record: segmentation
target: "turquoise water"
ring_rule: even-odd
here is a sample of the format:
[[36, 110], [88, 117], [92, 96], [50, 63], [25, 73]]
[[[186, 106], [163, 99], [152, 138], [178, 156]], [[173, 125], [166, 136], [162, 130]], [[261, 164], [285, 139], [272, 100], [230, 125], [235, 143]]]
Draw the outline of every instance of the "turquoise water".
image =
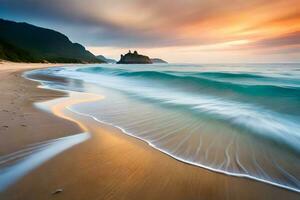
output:
[[[91, 65], [76, 67], [62, 67], [30, 71], [27, 75], [43, 82], [47, 87], [69, 91], [78, 91], [102, 94], [107, 98], [100, 101], [69, 107], [73, 112], [92, 117], [98, 121], [113, 125], [121, 129], [125, 133], [143, 140], [153, 147], [181, 161], [226, 174], [250, 178], [299, 192], [300, 188], [300, 64], [270, 64], [198, 65], [169, 64], [157, 65], [104, 65]], [[58, 81], [54, 79], [47, 81], [43, 80], [44, 75], [54, 77], [62, 77], [65, 81]]]

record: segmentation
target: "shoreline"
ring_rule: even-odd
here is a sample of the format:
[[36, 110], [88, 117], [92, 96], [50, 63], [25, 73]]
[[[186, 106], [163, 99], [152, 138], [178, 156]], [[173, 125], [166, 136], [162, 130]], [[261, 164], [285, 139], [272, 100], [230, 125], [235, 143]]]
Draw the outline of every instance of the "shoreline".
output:
[[[2, 92], [2, 96], [0, 100], [0, 135], [2, 139], [0, 141], [0, 156], [16, 151], [32, 143], [41, 142], [45, 140], [48, 140], [70, 135], [81, 131], [77, 125], [67, 120], [60, 119], [52, 114], [46, 113], [34, 107], [33, 102], [39, 102], [66, 96], [67, 94], [65, 93], [38, 88], [39, 83], [31, 81], [22, 77], [22, 72], [39, 68], [61, 66], [64, 64], [47, 64], [2, 62], [0, 65], [0, 76], [1, 80], [0, 89]], [[39, 129], [46, 130], [43, 132], [39, 131]], [[53, 129], [53, 133], [49, 131]]]
[[[59, 197], [67, 199], [80, 199], [88, 197], [93, 200], [98, 196], [114, 199], [118, 199], [122, 197], [126, 199], [164, 199], [168, 198], [177, 199], [188, 198], [193, 199], [202, 197], [212, 199], [253, 199], [276, 198], [297, 199], [299, 194], [273, 186], [247, 179], [224, 175], [178, 161], [168, 155], [164, 154], [149, 146], [145, 142], [124, 134], [115, 127], [106, 124], [100, 124], [88, 119], [67, 112], [67, 115], [85, 125], [92, 134], [92, 139], [74, 147], [60, 154], [34, 171], [30, 173], [14, 186], [10, 188], [4, 193], [7, 199], [21, 199], [21, 197], [39, 197], [42, 199], [50, 199], [48, 187], [54, 188], [62, 184], [67, 191], [60, 195]], [[88, 177], [84, 177], [85, 172], [80, 169], [85, 169], [91, 172]], [[82, 181], [88, 183], [95, 183], [85, 186], [81, 185]], [[48, 94], [52, 94], [50, 90], [40, 89]], [[53, 177], [44, 178], [49, 172]], [[260, 190], [266, 194], [262, 194], [254, 193]], [[104, 180], [97, 179], [99, 173]], [[122, 182], [128, 182], [127, 179], [131, 180], [129, 185]], [[37, 84], [31, 84], [31, 87], [36, 87]], [[134, 186], [138, 187], [141, 191], [137, 191]], [[60, 171], [56, 168], [62, 168], [65, 170]], [[44, 181], [40, 186], [39, 183], [42, 179]], [[125, 158], [129, 159], [132, 162], [127, 162]], [[92, 165], [96, 161], [96, 168]], [[19, 194], [12, 194], [17, 190]], [[71, 163], [77, 164], [81, 166], [75, 166]], [[58, 95], [53, 98], [63, 97]], [[76, 181], [71, 175], [76, 176]], [[23, 79], [19, 73], [19, 79]], [[144, 198], [145, 193], [149, 195]], [[66, 121], [63, 118], [58, 120]], [[43, 111], [38, 111], [46, 115]], [[100, 165], [105, 162], [105, 166]], [[96, 156], [101, 154], [100, 158]], [[68, 180], [62, 180], [62, 177]], [[86, 152], [88, 156], [84, 155]]]
[[218, 169], [209, 167], [195, 162], [191, 162], [178, 157], [173, 155], [170, 153], [162, 149], [157, 147], [153, 144], [152, 143], [147, 141], [140, 137], [134, 135], [127, 131], [121, 127], [113, 124], [113, 123], [103, 121], [98, 119], [93, 116], [81, 113], [77, 111], [73, 110], [69, 108], [70, 111], [76, 114], [84, 116], [96, 121], [100, 123], [100, 124], [104, 124], [110, 126], [119, 131], [142, 142], [152, 148], [164, 154], [165, 154], [171, 158], [183, 163], [189, 165], [213, 172], [220, 174], [234, 177], [239, 178], [243, 178], [251, 180], [256, 181], [283, 189], [287, 190], [291, 192], [300, 193], [300, 190], [278, 183], [269, 181], [264, 179], [262, 179], [252, 176], [245, 174], [239, 174]]

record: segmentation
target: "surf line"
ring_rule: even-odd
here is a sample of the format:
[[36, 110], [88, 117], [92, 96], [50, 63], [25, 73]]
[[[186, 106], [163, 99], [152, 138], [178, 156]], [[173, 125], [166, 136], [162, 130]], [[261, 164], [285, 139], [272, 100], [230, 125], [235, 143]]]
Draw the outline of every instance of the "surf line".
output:
[[100, 100], [104, 98], [104, 96], [97, 95], [93, 95], [85, 93], [80, 95], [81, 98], [75, 98], [71, 95], [68, 97], [64, 97], [40, 103], [38, 104], [43, 104], [54, 100], [59, 102], [50, 107], [51, 112], [58, 117], [71, 121], [75, 123], [81, 128], [83, 132], [78, 134], [50, 140], [28, 145], [27, 147], [16, 152], [5, 155], [0, 157], [0, 192], [4, 191], [15, 183], [27, 174], [35, 169], [47, 161], [66, 150], [89, 139], [90, 135], [87, 128], [80, 122], [66, 115], [63, 111], [66, 107], [82, 103]]
[[70, 97], [66, 97], [59, 103], [57, 103], [50, 107], [50, 112], [59, 117], [75, 123], [80, 127], [83, 131], [88, 132], [88, 130], [85, 125], [78, 121], [66, 115], [63, 111], [63, 110], [68, 108], [72, 106], [84, 103], [96, 101], [101, 100], [105, 98], [104, 96], [94, 94], [78, 92], [69, 92]]
[[139, 136], [137, 136], [123, 128], [113, 123], [98, 119], [98, 118], [92, 115], [84, 113], [77, 111], [70, 107], [65, 107], [68, 109], [72, 112], [76, 114], [81, 115], [85, 117], [88, 117], [102, 124], [105, 124], [113, 127], [119, 130], [123, 133], [127, 135], [137, 139], [147, 144], [151, 147], [181, 162], [206, 169], [215, 172], [222, 174], [239, 178], [245, 178], [263, 183], [274, 186], [294, 192], [300, 193], [300, 189], [287, 185], [283, 184], [279, 182], [274, 182], [270, 180], [265, 179], [248, 174], [245, 173], [231, 172], [224, 170], [207, 166], [203, 164], [192, 161], [190, 161], [181, 157], [174, 155], [166, 150], [162, 148], [158, 147], [154, 144], [150, 142]]

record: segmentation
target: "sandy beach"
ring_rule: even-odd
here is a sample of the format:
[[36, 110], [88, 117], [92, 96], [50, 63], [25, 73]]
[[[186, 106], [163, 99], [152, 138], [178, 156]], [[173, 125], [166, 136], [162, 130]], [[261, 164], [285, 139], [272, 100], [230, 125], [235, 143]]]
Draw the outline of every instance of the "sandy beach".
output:
[[[0, 194], [0, 199], [10, 200], [33, 199], [107, 199], [218, 199], [299, 199], [299, 193], [290, 191], [252, 180], [224, 175], [180, 162], [150, 147], [146, 143], [126, 135], [116, 128], [101, 124], [87, 117], [77, 115], [66, 110], [62, 107], [56, 107], [57, 111], [52, 114], [40, 110], [33, 106], [33, 102], [39, 102], [66, 96], [67, 94], [39, 88], [37, 83], [26, 79], [21, 76], [23, 72], [31, 69], [58, 66], [53, 64], [29, 64], [2, 62], [0, 66], [0, 89], [2, 93], [0, 100], [0, 156], [15, 152], [31, 144], [87, 131], [92, 135], [90, 139], [63, 152], [29, 173], [15, 184]], [[62, 189], [61, 193], [53, 195], [53, 190]], [[69, 99], [68, 103], [74, 103], [75, 100]]]
[[21, 77], [23, 71], [37, 68], [41, 68], [53, 66], [58, 66], [61, 64], [26, 64], [7, 62], [2, 62], [0, 65], [0, 77], [1, 81], [0, 88], [1, 93], [0, 104], [0, 131], [1, 135], [0, 146], [0, 154], [1, 156], [15, 151], [29, 144], [30, 144], [56, 138], [72, 134], [79, 131], [78, 126], [66, 120], [59, 119], [47, 113], [38, 110], [32, 106], [32, 102], [44, 101], [46, 100], [64, 96], [65, 94], [48, 90], [39, 89], [37, 83], [32, 81], [27, 80]]

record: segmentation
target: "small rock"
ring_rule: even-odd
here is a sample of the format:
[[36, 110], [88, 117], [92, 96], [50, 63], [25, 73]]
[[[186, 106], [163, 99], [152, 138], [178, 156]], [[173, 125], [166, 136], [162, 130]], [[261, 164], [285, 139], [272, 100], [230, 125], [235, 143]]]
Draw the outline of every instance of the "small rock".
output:
[[8, 126], [6, 125], [2, 126], [5, 128], [8, 128]]
[[60, 193], [63, 192], [63, 189], [59, 189], [55, 190], [53, 193], [52, 191], [52, 195], [55, 195]]

